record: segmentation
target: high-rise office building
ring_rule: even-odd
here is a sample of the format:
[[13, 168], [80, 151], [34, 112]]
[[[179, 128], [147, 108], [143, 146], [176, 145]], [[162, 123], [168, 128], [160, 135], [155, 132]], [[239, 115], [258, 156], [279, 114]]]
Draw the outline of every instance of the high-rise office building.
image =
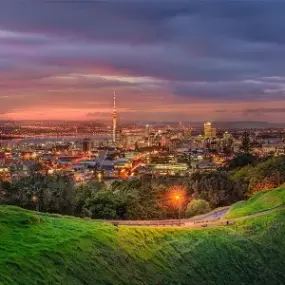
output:
[[151, 127], [148, 123], [145, 127], [145, 135], [147, 142], [147, 146], [150, 146], [151, 144], [150, 139]]
[[204, 124], [204, 137], [207, 138], [211, 138], [216, 137], [216, 128], [214, 128], [213, 129], [212, 124], [211, 122], [207, 122], [205, 123]]
[[93, 141], [92, 143], [91, 139], [87, 138], [85, 138], [82, 143], [82, 147], [84, 152], [90, 152], [93, 147]]
[[204, 123], [204, 137], [207, 138], [211, 138], [212, 136], [212, 126], [211, 122], [208, 122]]
[[116, 106], [116, 94], [114, 90], [114, 95], [113, 110], [112, 114], [113, 116], [112, 136], [112, 140], [114, 145], [116, 144], [116, 140], [117, 126], [117, 118], [118, 116]]

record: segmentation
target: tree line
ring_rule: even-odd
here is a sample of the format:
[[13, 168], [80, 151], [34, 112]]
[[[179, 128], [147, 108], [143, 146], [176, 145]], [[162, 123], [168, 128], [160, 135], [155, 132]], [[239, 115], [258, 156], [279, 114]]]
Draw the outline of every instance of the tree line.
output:
[[[63, 175], [43, 175], [35, 171], [28, 176], [12, 180], [12, 182], [0, 181], [0, 203], [19, 206], [27, 209], [53, 213], [103, 219], [165, 219], [178, 218], [178, 210], [183, 218], [207, 212], [217, 207], [230, 205], [235, 202], [248, 198], [256, 192], [266, 189], [270, 189], [280, 185], [285, 182], [285, 157], [274, 157], [261, 160], [253, 156], [243, 155], [236, 158], [228, 163], [226, 167], [215, 172], [205, 173], [195, 173], [189, 177], [175, 179], [171, 178], [148, 179], [144, 178], [135, 179], [128, 181], [116, 181], [109, 185], [93, 181], [76, 185], [70, 177]], [[178, 194], [180, 200], [174, 200]]]

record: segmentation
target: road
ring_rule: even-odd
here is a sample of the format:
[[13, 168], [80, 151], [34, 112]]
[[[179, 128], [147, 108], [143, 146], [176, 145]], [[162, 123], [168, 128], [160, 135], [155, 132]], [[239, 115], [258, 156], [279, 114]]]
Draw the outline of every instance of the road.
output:
[[188, 219], [188, 221], [213, 221], [218, 220], [224, 217], [228, 211], [229, 211], [230, 207], [222, 207], [224, 208], [219, 208], [212, 211], [206, 214], [198, 216]]
[[258, 216], [261, 216], [275, 212], [285, 208], [285, 205], [283, 205], [273, 209], [267, 210], [250, 215], [243, 217], [232, 219], [226, 220], [228, 219], [223, 219], [226, 214], [231, 207], [226, 207], [215, 210], [207, 214], [187, 219], [183, 219], [179, 220], [175, 219], [169, 220], [122, 220], [106, 221], [113, 224], [117, 226], [127, 225], [128, 226], [145, 226], [160, 227], [171, 226], [187, 228], [199, 228], [217, 226], [224, 226], [233, 224], [238, 221]]
[[229, 209], [229, 207], [226, 207], [218, 209], [204, 215], [193, 217], [194, 218], [185, 219], [177, 220], [179, 219], [161, 220], [120, 220], [106, 221], [112, 223], [115, 225], [119, 225], [140, 226], [184, 226], [197, 225], [197, 226], [202, 223], [211, 222], [216, 221], [222, 219]]

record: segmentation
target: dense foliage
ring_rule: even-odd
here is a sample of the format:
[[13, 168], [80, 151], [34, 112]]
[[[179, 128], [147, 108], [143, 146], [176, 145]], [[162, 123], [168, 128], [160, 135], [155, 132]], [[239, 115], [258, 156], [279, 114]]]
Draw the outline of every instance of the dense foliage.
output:
[[250, 165], [255, 165], [261, 162], [259, 158], [251, 154], [241, 154], [235, 157], [227, 163], [227, 169], [230, 170], [234, 170], [238, 168], [244, 167]]
[[72, 180], [65, 176], [45, 176], [38, 174], [35, 174], [23, 177], [15, 180], [11, 183], [3, 182], [0, 189], [1, 193], [0, 196], [2, 204], [11, 204], [23, 207], [29, 209], [37, 209], [40, 211], [67, 214], [72, 214], [76, 196], [75, 186]]
[[207, 173], [203, 174], [197, 173], [193, 175], [189, 181], [189, 186], [193, 193], [193, 197], [203, 199], [209, 202], [211, 207], [214, 208], [220, 206], [224, 206], [229, 205], [244, 198], [246, 190], [245, 186], [239, 181], [233, 180], [227, 172], [215, 172], [211, 173]]
[[233, 179], [247, 185], [247, 196], [251, 196], [255, 193], [267, 189], [271, 189], [283, 184], [285, 181], [285, 157], [273, 157], [266, 160], [255, 165], [249, 165], [245, 167], [235, 170], [231, 175]]
[[[24, 208], [46, 212], [84, 216], [103, 219], [159, 219], [178, 218], [179, 208], [183, 218], [188, 203], [193, 199], [203, 199], [209, 202], [211, 208], [212, 207], [228, 205], [243, 198], [243, 189], [238, 182], [232, 180], [228, 174], [224, 172], [215, 172], [217, 173], [197, 174], [184, 181], [184, 183], [165, 180], [136, 179], [128, 181], [119, 181], [113, 182], [110, 187], [103, 183], [93, 182], [86, 183], [76, 186], [71, 179], [65, 176], [50, 176], [34, 175], [15, 180], [11, 183], [3, 182], [0, 191], [0, 200], [2, 204], [7, 204], [20, 206]], [[180, 199], [179, 203], [174, 199], [178, 192]], [[208, 206], [204, 210], [208, 210]]]

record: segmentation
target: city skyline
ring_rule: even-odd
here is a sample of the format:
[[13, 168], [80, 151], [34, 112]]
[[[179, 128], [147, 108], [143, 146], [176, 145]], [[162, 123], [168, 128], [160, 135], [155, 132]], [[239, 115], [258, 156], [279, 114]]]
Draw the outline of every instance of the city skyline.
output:
[[196, 1], [170, 1], [162, 3], [161, 1], [121, 1], [117, 3], [110, 1], [49, 1], [41, 2], [30, 0], [24, 2], [3, 0], [0, 5], [0, 120], [95, 120], [112, 121], [112, 103], [113, 89], [118, 93], [118, 110], [121, 121], [258, 121], [281, 122], [285, 119], [284, 96], [285, 87], [284, 36], [285, 26], [282, 13], [285, 4], [278, 1], [264, 1], [256, 3], [248, 1], [235, 2], [219, 1], [213, 4]]

